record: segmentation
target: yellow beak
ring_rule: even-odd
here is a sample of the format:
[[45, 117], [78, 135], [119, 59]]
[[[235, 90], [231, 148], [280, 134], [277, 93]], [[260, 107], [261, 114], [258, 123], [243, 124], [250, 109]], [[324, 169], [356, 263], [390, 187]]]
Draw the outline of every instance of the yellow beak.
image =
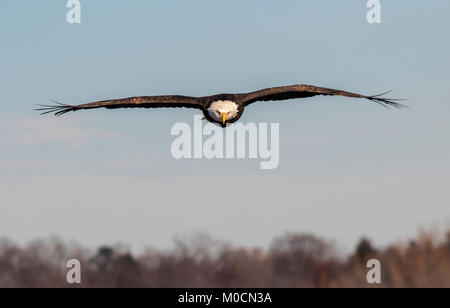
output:
[[226, 116], [227, 116], [225, 112], [222, 112], [222, 123], [225, 124], [226, 120]]

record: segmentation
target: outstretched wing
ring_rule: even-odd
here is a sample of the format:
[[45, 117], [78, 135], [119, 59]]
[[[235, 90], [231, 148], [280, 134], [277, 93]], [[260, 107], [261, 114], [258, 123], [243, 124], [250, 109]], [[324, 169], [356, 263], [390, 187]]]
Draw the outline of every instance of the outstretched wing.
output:
[[41, 105], [36, 110], [40, 111], [44, 114], [53, 113], [58, 116], [68, 112], [86, 109], [103, 108], [111, 109], [124, 108], [181, 108], [179, 107], [205, 109], [205, 104], [203, 100], [199, 98], [175, 95], [169, 95], [167, 96], [144, 96], [102, 101], [79, 105], [70, 105], [62, 104], [57, 102], [53, 105]]
[[307, 85], [290, 85], [292, 86], [287, 86], [271, 88], [245, 94], [240, 101], [246, 105], [259, 101], [272, 101], [311, 97], [319, 95], [338, 96], [367, 99], [387, 107], [392, 106], [398, 108], [404, 108], [408, 106], [397, 103], [398, 99], [391, 99], [380, 97], [388, 92], [379, 95], [371, 96], [367, 96], [359, 94], [338, 90]]

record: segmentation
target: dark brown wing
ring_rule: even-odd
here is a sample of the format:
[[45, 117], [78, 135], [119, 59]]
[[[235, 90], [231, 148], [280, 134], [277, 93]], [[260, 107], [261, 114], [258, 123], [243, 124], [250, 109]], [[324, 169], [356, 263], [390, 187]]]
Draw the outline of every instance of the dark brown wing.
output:
[[349, 92], [338, 90], [307, 85], [290, 85], [292, 86], [287, 86], [271, 88], [245, 94], [241, 99], [241, 103], [248, 105], [257, 101], [267, 101], [286, 100], [290, 99], [311, 97], [319, 95], [338, 96], [367, 99], [380, 104], [386, 107], [391, 106], [398, 108], [403, 108], [407, 106], [394, 102], [398, 99], [390, 99], [379, 97], [387, 93], [373, 96], [367, 96]]
[[39, 105], [41, 108], [36, 109], [44, 114], [53, 113], [58, 116], [68, 112], [86, 109], [103, 108], [111, 109], [124, 108], [181, 108], [179, 107], [204, 109], [206, 104], [203, 99], [199, 98], [175, 95], [169, 95], [167, 96], [147, 96], [133, 97], [121, 99], [117, 99], [102, 101], [79, 105], [68, 105], [55, 102], [55, 105]]

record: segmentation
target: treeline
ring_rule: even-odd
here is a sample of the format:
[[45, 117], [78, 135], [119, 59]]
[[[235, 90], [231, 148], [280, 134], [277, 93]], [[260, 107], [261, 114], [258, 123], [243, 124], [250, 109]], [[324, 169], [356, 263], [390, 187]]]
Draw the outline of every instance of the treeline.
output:
[[382, 283], [377, 287], [450, 287], [450, 231], [446, 236], [429, 233], [423, 233], [406, 243], [391, 245], [382, 249], [375, 248], [368, 239], [362, 239], [350, 255], [342, 257], [333, 243], [309, 234], [288, 234], [275, 239], [267, 250], [236, 247], [215, 241], [206, 236], [199, 236], [187, 241], [176, 241], [176, 248], [168, 252], [149, 250], [139, 255], [133, 255], [121, 246], [113, 247], [102, 247], [94, 252], [74, 244], [68, 244], [58, 240], [36, 241], [24, 247], [20, 247], [7, 240], [0, 241], [0, 287], [73, 287], [66, 282], [67, 269], [65, 267], [67, 260], [75, 258], [81, 261], [82, 287], [232, 287], [236, 288], [247, 287], [374, 287], [366, 282], [367, 269], [366, 264], [369, 259], [378, 259], [382, 265], [381, 271]]

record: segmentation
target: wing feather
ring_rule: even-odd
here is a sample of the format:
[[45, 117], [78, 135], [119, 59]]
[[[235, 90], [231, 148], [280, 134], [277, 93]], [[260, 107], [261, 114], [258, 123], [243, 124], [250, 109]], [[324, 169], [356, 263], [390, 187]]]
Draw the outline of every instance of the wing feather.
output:
[[78, 105], [71, 105], [63, 104], [53, 101], [54, 105], [38, 105], [37, 111], [41, 111], [42, 114], [54, 113], [57, 117], [68, 112], [87, 109], [104, 108], [110, 109], [125, 108], [182, 108], [180, 107], [189, 108], [205, 109], [205, 102], [200, 98], [175, 95], [169, 95], [167, 96], [143, 96], [101, 101]]
[[407, 106], [398, 103], [399, 99], [392, 99], [380, 97], [390, 92], [388, 92], [372, 96], [367, 96], [355, 93], [345, 91], [326, 88], [308, 85], [292, 85], [288, 86], [270, 88], [245, 94], [242, 98], [241, 102], [248, 105], [258, 101], [275, 101], [311, 97], [319, 95], [334, 96], [341, 96], [355, 98], [361, 98], [369, 100], [379, 104], [385, 107], [406, 108]]

